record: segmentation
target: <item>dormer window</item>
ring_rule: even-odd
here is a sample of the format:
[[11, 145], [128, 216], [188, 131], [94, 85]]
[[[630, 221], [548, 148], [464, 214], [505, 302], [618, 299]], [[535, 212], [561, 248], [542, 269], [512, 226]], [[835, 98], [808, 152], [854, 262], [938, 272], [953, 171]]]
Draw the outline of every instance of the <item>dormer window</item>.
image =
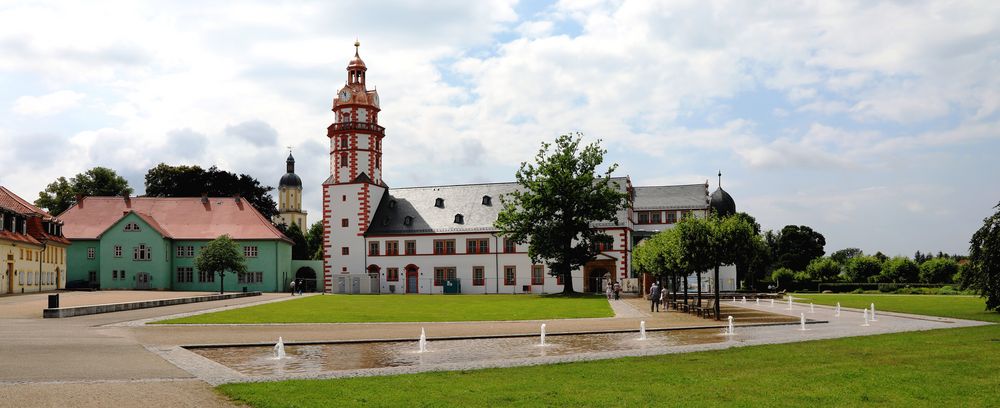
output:
[[436, 198], [435, 203], [435, 207], [442, 208], [444, 208], [444, 199], [442, 198]]
[[486, 195], [485, 194], [482, 198], [482, 205], [489, 206], [493, 205], [492, 204], [492, 200], [490, 196]]
[[136, 223], [132, 222], [125, 224], [124, 231], [129, 232], [135, 232], [140, 230], [139, 225]]
[[411, 226], [413, 221], [413, 219], [411, 216], [407, 216], [405, 217], [404, 218], [404, 222], [403, 222], [405, 226]]
[[454, 223], [459, 224], [463, 224], [464, 222], [464, 216], [461, 214], [456, 214], [454, 218]]
[[391, 220], [390, 217], [384, 217], [382, 223], [383, 227], [384, 226], [390, 225], [389, 224]]
[[388, 207], [392, 209], [396, 207], [396, 201], [394, 200], [390, 200], [388, 205], [390, 206]]

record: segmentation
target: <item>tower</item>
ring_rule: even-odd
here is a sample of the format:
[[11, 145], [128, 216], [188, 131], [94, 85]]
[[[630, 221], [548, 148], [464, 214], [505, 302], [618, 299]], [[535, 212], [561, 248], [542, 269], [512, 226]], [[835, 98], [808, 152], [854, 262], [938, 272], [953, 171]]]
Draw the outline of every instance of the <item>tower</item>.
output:
[[327, 129], [327, 135], [330, 140], [330, 176], [323, 184], [324, 266], [324, 278], [327, 291], [331, 289], [332, 276], [338, 274], [362, 274], [366, 272], [364, 262], [364, 235], [374, 215], [374, 211], [386, 190], [381, 171], [382, 141], [385, 135], [384, 128], [378, 125], [379, 101], [377, 90], [367, 90], [366, 79], [366, 67], [359, 55], [360, 42], [355, 41], [356, 53], [347, 66], [347, 81], [334, 98], [332, 106], [334, 121]]
[[308, 230], [307, 217], [307, 213], [302, 208], [302, 183], [300, 178], [294, 172], [295, 160], [290, 151], [286, 162], [286, 173], [280, 179], [278, 190], [278, 199], [279, 203], [278, 208], [278, 214], [275, 221], [279, 223], [283, 223], [289, 227], [293, 224], [298, 225], [300, 230], [304, 233]]

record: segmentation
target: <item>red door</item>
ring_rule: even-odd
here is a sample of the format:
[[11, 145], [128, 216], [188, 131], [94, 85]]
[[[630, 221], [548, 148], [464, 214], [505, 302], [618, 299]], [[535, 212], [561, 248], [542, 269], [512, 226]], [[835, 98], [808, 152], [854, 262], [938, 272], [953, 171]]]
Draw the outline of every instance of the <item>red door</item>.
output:
[[406, 293], [419, 293], [418, 271], [416, 267], [406, 267]]

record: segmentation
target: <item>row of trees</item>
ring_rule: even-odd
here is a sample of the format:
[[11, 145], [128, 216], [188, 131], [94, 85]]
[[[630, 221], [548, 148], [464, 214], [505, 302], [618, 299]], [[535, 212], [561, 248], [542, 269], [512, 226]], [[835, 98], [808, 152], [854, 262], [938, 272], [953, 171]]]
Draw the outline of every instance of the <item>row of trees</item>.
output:
[[[206, 170], [198, 166], [172, 166], [162, 163], [147, 171], [145, 175], [145, 195], [151, 197], [198, 197], [204, 194], [217, 197], [241, 196], [263, 215], [270, 219], [278, 213], [276, 204], [270, 193], [274, 188], [261, 183], [247, 174], [238, 174], [218, 169], [215, 165]], [[76, 203], [77, 196], [130, 196], [134, 191], [125, 178], [117, 174], [114, 170], [103, 167], [95, 167], [70, 178], [60, 177], [45, 187], [34, 204], [50, 212], [58, 215]]]
[[879, 253], [875, 255], [866, 255], [859, 250], [855, 254], [847, 258], [834, 256], [814, 258], [803, 270], [797, 271], [784, 267], [778, 268], [772, 271], [771, 280], [781, 286], [793, 281], [871, 283], [925, 283], [930, 284], [961, 283], [962, 272], [968, 269], [968, 264], [964, 259], [960, 261], [952, 257], [935, 257], [918, 262], [912, 259], [900, 256], [889, 258]]

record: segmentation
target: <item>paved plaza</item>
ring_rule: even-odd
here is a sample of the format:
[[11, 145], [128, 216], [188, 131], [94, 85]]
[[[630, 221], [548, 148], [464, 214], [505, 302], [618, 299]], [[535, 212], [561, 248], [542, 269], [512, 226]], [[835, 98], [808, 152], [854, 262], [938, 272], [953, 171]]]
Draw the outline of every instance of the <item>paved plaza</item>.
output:
[[[286, 343], [321, 341], [382, 339], [415, 339], [424, 327], [430, 340], [447, 337], [536, 334], [540, 321], [431, 323], [267, 324], [263, 325], [148, 325], [144, 323], [166, 317], [293, 299], [286, 294], [266, 294], [262, 296], [59, 319], [41, 319], [46, 294], [0, 297], [0, 402], [14, 406], [145, 406], [229, 406], [228, 402], [211, 389], [214, 384], [237, 381], [282, 379], [278, 378], [249, 378], [189, 351], [180, 346], [216, 344], [272, 344], [280, 335]], [[980, 325], [989, 323], [879, 312], [878, 320], [865, 328], [861, 311], [844, 309], [838, 318], [832, 308], [817, 306], [812, 314], [808, 305], [797, 304], [789, 311], [787, 303], [724, 302], [723, 316], [747, 312], [779, 314], [790, 325], [740, 327], [723, 342], [666, 348], [432, 367], [424, 366], [328, 373], [308, 378], [399, 373], [446, 369], [464, 369], [572, 361], [624, 356], [670, 353], [908, 331]], [[719, 327], [726, 324], [675, 312], [649, 313], [648, 303], [638, 298], [611, 302], [617, 316], [612, 318], [547, 320], [548, 333], [623, 330], [637, 330], [640, 321], [645, 321], [648, 330], [685, 327]], [[192, 296], [202, 293], [110, 291], [62, 293], [62, 306]], [[801, 313], [814, 322], [802, 332], [796, 323]]]

